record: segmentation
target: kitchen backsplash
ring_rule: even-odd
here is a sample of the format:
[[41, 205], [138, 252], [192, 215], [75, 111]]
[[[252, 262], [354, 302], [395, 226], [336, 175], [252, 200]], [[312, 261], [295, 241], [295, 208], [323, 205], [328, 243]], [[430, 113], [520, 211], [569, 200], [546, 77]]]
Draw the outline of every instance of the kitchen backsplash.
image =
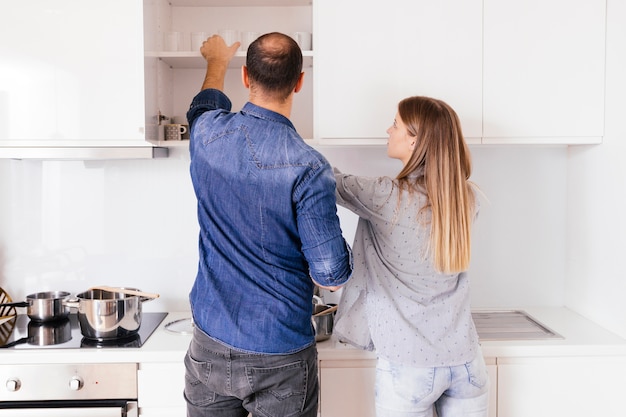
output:
[[[188, 175], [189, 161], [186, 149], [175, 149], [170, 158], [157, 160], [84, 162], [68, 161], [30, 161], [0, 160], [0, 284], [18, 301], [34, 291], [63, 290], [78, 292], [97, 284], [128, 286], [162, 294], [159, 299], [145, 304], [145, 311], [188, 310], [187, 296], [195, 276], [197, 261], [197, 231], [195, 199]], [[563, 305], [566, 257], [565, 248], [566, 230], [567, 148], [503, 147], [473, 147], [474, 179], [485, 195], [481, 200], [481, 209], [475, 231], [471, 272], [473, 305], [483, 307], [502, 307], [524, 305]], [[346, 147], [320, 148], [330, 161], [344, 172], [375, 176], [382, 175], [395, 176], [400, 168], [399, 161], [387, 159], [385, 147]], [[339, 213], [346, 238], [351, 244], [357, 217], [340, 208]]]

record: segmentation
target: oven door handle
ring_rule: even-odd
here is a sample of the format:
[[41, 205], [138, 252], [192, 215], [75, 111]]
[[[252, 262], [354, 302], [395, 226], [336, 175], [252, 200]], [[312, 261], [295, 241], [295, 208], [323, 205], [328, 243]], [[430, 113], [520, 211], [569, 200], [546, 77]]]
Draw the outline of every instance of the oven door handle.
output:
[[38, 407], [30, 408], [16, 408], [0, 409], [0, 417], [82, 417], [86, 416], [93, 417], [138, 417], [138, 406], [136, 401], [128, 401], [125, 405], [110, 407], [94, 407], [86, 406], [54, 408], [42, 408]]

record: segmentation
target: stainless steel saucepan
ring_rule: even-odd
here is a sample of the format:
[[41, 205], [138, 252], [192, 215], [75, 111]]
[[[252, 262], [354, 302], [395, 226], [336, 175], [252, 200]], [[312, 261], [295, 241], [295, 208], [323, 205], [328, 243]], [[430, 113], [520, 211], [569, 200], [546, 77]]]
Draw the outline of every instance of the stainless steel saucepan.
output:
[[66, 319], [70, 312], [69, 307], [65, 305], [65, 301], [70, 297], [70, 293], [63, 291], [49, 291], [31, 294], [26, 297], [26, 301], [20, 302], [15, 302], [0, 304], [0, 307], [26, 307], [28, 316], [31, 320], [39, 322], [46, 322], [56, 320]]
[[332, 334], [334, 325], [334, 314], [337, 309], [337, 305], [324, 304], [321, 298], [317, 296], [313, 296], [313, 313], [311, 318], [314, 331], [315, 331], [315, 341], [318, 342], [326, 340], [330, 338]]
[[136, 335], [140, 328], [142, 317], [142, 302], [151, 300], [158, 297], [158, 294], [145, 293], [133, 288], [101, 287], [95, 287], [76, 295], [76, 299], [65, 303], [71, 307], [79, 309], [77, 313], [82, 335], [88, 339], [107, 340], [120, 339]]

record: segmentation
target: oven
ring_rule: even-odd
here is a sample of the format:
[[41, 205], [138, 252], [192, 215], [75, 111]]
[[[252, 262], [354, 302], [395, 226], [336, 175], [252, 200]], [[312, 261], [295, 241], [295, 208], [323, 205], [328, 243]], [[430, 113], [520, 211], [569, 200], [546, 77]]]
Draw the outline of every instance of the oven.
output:
[[4, 385], [0, 391], [0, 417], [138, 417], [137, 394], [137, 363], [91, 363], [89, 364], [21, 364], [0, 366], [0, 380]]
[[[34, 360], [26, 364], [12, 363], [0, 364], [0, 417], [138, 417], [137, 363], [40, 363]], [[167, 313], [143, 313], [140, 327], [137, 333], [130, 336], [103, 340], [84, 337], [76, 314], [70, 314], [68, 318], [42, 323], [33, 321], [25, 314], [3, 318], [0, 322], [0, 352], [5, 349], [7, 354], [12, 350], [32, 350], [33, 357], [37, 357], [37, 350], [47, 349], [76, 350], [76, 358], [80, 358], [80, 350], [91, 349], [124, 349], [141, 348], [167, 315]]]

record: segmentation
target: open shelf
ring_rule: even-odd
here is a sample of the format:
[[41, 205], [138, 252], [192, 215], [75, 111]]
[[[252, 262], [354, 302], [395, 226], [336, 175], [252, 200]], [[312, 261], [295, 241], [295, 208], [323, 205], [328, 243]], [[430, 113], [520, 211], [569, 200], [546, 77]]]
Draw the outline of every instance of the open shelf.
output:
[[[170, 52], [164, 51], [162, 52], [146, 52], [145, 56], [159, 58], [172, 68], [183, 69], [204, 69], [206, 66], [206, 61], [201, 55], [199, 51], [182, 51]], [[240, 50], [231, 61], [229, 67], [232, 68], [238, 68], [245, 64], [246, 52]], [[303, 51], [303, 68], [311, 68], [313, 65], [313, 51]]]

